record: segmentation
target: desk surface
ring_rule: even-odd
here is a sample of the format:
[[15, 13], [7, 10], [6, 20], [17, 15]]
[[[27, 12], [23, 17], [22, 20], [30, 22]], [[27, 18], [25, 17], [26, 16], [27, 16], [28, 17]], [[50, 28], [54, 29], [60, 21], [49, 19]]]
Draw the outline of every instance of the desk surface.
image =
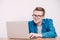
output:
[[60, 37], [56, 38], [40, 38], [34, 39], [30, 39], [18, 38], [10, 38], [12, 39], [6, 38], [0, 38], [0, 40], [60, 40]]

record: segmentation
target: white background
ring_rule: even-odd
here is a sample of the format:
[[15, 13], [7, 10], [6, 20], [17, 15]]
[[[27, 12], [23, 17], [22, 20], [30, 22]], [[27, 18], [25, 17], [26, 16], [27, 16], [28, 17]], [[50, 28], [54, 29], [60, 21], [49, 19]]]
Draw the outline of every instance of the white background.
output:
[[7, 37], [7, 29], [6, 22], [9, 21], [15, 21], [28, 20], [26, 21], [31, 20], [32, 20], [32, 16], [31, 16], [33, 12], [33, 10], [36, 6], [40, 6], [44, 8], [45, 8], [46, 12], [46, 17], [51, 18], [54, 20], [54, 24], [56, 31], [59, 37], [60, 35], [60, 14], [59, 16], [60, 10], [60, 0], [0, 0], [0, 37]]

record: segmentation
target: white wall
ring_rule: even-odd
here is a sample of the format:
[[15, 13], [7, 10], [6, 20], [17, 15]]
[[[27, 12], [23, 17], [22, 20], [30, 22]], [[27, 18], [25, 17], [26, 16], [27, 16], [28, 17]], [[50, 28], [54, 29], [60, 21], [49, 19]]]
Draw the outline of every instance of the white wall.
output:
[[48, 17], [54, 19], [54, 22], [55, 26], [58, 36], [60, 36], [60, 30], [59, 32], [60, 28], [59, 30], [60, 27], [59, 22], [60, 18], [59, 20], [60, 7], [59, 9], [60, 5], [59, 2], [60, 4], [60, 0], [0, 0], [0, 37], [7, 37], [7, 31], [6, 22], [9, 21], [14, 21], [27, 20], [31, 20], [33, 18], [31, 16], [34, 8], [37, 6], [40, 6], [45, 8], [46, 10], [46, 17]]

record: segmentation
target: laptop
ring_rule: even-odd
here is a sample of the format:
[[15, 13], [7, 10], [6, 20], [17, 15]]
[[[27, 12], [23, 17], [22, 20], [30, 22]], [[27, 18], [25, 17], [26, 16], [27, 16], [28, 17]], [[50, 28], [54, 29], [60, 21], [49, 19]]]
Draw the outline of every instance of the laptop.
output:
[[8, 38], [25, 38], [29, 39], [28, 35], [29, 33], [28, 26], [28, 22], [26, 21], [8, 21], [7, 24], [7, 32]]

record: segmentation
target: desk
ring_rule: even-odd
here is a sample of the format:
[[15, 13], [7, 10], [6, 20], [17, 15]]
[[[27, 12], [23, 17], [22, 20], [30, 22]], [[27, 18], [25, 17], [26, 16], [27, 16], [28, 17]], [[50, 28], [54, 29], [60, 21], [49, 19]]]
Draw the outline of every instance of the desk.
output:
[[12, 39], [6, 38], [0, 38], [0, 40], [60, 40], [60, 37], [56, 37], [58, 38], [43, 38], [31, 39], [26, 39], [22, 38], [24, 39], [20, 38], [10, 38]]

